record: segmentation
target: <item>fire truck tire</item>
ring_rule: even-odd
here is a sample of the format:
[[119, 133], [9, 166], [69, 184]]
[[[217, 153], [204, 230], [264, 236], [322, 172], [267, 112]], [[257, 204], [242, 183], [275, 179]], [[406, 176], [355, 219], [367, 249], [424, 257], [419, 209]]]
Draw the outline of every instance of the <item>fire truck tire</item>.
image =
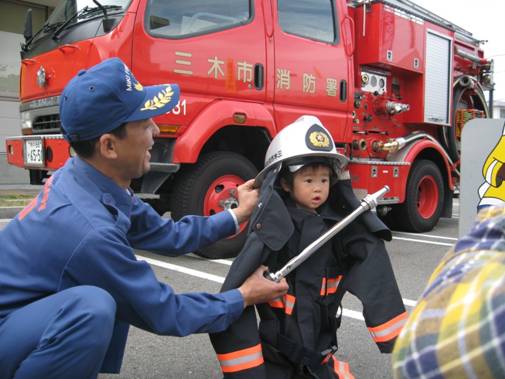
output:
[[437, 223], [441, 215], [443, 209], [444, 193], [444, 184], [442, 176], [437, 165], [431, 161], [427, 160], [419, 160], [413, 164], [407, 184], [405, 203], [394, 206], [389, 216], [394, 221], [389, 226], [395, 229], [413, 232], [426, 232], [432, 230]]
[[[170, 207], [172, 217], [176, 220], [186, 215], [211, 215], [223, 210], [222, 204], [228, 202], [228, 206], [232, 208], [236, 206], [230, 194], [236, 187], [247, 180], [255, 177], [257, 173], [256, 167], [242, 155], [231, 152], [217, 151], [205, 155], [195, 164], [184, 169], [176, 179], [174, 183]], [[210, 245], [195, 253], [206, 258], [218, 259], [234, 257], [238, 254], [246, 239], [246, 227], [242, 223], [240, 232], [233, 236]]]

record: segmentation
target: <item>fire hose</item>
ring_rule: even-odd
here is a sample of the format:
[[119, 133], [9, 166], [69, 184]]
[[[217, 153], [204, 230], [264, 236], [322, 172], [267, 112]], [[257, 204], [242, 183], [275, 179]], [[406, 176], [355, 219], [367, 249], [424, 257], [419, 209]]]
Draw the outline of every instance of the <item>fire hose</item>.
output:
[[267, 279], [278, 282], [285, 277], [311, 256], [313, 254], [323, 245], [363, 213], [376, 207], [380, 198], [389, 191], [389, 187], [387, 185], [373, 194], [369, 194], [362, 199], [360, 205], [351, 213], [332, 227], [309, 245], [299, 254], [290, 260], [280, 269], [277, 272], [273, 273], [266, 271], [264, 275]]

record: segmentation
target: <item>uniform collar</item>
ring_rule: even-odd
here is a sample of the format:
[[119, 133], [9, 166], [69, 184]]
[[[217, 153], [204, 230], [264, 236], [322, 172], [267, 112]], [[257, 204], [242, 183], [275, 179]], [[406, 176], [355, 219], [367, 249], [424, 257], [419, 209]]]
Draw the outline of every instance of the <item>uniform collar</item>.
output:
[[315, 217], [319, 217], [318, 213], [311, 212], [305, 209], [298, 207], [291, 197], [286, 195], [284, 200], [289, 213], [290, 213], [292, 219], [299, 230], [302, 230], [305, 220]]
[[118, 209], [128, 216], [130, 215], [131, 209], [133, 202], [133, 197], [130, 190], [127, 190], [119, 186], [110, 178], [99, 171], [94, 167], [79, 157], [77, 156], [73, 158], [74, 168], [80, 173], [84, 173], [88, 180], [96, 186], [97, 190], [95, 191], [92, 190], [92, 185], [88, 188], [89, 192], [94, 194], [105, 206], [112, 206]]

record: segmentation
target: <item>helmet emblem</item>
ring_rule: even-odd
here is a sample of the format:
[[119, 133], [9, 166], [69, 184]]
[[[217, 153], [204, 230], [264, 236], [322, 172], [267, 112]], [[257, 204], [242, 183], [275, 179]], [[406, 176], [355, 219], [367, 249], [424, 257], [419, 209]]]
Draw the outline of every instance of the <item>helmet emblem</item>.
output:
[[330, 141], [329, 137], [325, 134], [319, 131], [315, 131], [311, 133], [310, 132], [309, 139], [310, 143], [315, 147], [322, 148], [331, 146], [330, 145]]
[[41, 66], [37, 72], [37, 82], [39, 86], [39, 87], [43, 88], [45, 87], [47, 83], [46, 72], [43, 66]]
[[325, 152], [331, 151], [334, 147], [333, 142], [328, 132], [324, 128], [317, 124], [313, 124], [307, 131], [305, 137], [306, 146], [312, 151], [327, 151]]

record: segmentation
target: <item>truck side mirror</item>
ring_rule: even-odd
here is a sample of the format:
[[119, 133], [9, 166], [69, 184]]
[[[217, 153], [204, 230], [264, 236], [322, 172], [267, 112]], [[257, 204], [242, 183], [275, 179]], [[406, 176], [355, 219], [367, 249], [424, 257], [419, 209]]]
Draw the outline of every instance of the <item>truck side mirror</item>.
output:
[[25, 42], [32, 38], [33, 34], [32, 19], [32, 10], [33, 9], [29, 8], [26, 13], [25, 20], [24, 33], [23, 33], [25, 40]]
[[104, 18], [103, 23], [103, 29], [105, 33], [107, 33], [111, 31], [114, 26], [116, 22], [117, 21], [113, 18]]
[[151, 30], [163, 27], [170, 25], [170, 20], [160, 16], [152, 15], [151, 15], [149, 20], [150, 28]]

